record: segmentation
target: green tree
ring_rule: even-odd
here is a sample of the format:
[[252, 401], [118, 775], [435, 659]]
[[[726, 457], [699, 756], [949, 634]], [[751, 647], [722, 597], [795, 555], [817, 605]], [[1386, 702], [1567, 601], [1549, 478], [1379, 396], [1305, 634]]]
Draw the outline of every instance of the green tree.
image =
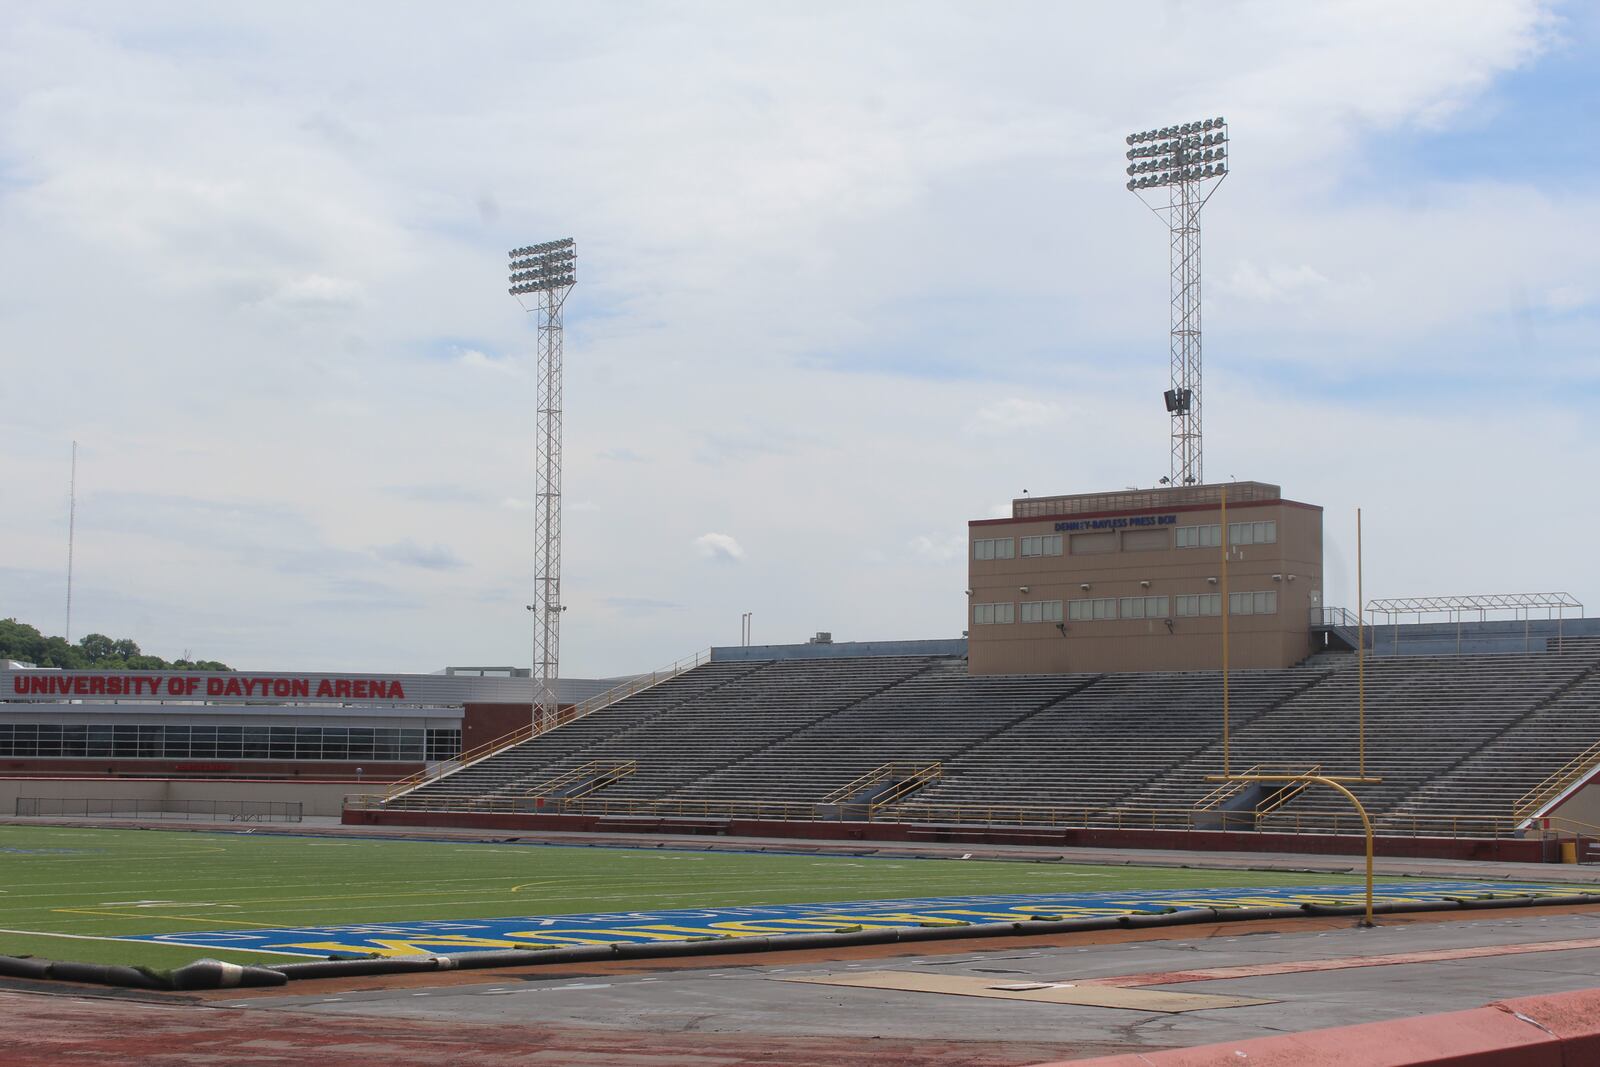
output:
[[46, 637], [35, 627], [10, 619], [0, 619], [0, 658], [20, 661], [47, 668], [74, 669], [97, 668], [108, 669], [229, 671], [230, 667], [217, 661], [178, 661], [172, 664], [159, 657], [143, 654], [138, 644], [130, 638], [114, 639], [99, 633], [86, 634], [75, 646], [58, 636]]

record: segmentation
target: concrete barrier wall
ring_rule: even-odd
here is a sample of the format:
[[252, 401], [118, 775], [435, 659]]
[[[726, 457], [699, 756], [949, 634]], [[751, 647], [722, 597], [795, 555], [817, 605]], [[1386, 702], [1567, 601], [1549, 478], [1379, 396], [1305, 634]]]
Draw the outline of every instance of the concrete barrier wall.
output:
[[131, 799], [155, 805], [163, 801], [254, 801], [301, 802], [305, 816], [340, 816], [345, 795], [374, 790], [374, 783], [353, 781], [156, 779], [54, 778], [0, 778], [0, 814], [14, 815], [19, 797], [34, 797], [56, 799]]
[[[1004, 844], [1055, 847], [1098, 847], [1300, 853], [1364, 856], [1365, 842], [1361, 836], [1219, 831], [1108, 829], [1004, 829], [977, 825], [937, 827], [885, 822], [787, 821], [711, 817], [681, 820], [647, 817], [346, 810], [342, 821], [348, 825], [420, 826], [512, 830], [538, 830], [604, 833], [662, 834], [691, 838], [697, 834], [829, 840]], [[1463, 839], [1420, 837], [1377, 837], [1374, 851], [1383, 856], [1553, 863], [1558, 857], [1555, 842], [1536, 839]]]

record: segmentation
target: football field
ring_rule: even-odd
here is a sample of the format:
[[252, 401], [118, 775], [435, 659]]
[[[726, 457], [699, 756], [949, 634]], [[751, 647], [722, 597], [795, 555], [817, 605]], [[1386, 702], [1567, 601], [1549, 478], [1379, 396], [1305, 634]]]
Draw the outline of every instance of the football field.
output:
[[[650, 940], [677, 940], [847, 929], [876, 925], [946, 924], [1166, 910], [1175, 907], [1357, 900], [1359, 880], [1330, 874], [714, 851], [683, 849], [562, 846], [40, 826], [0, 826], [0, 954], [170, 967], [204, 956], [240, 963], [269, 964], [332, 956], [398, 955]], [[1412, 882], [1384, 887], [1384, 894], [1412, 899], [1447, 893], [1527, 892], [1535, 887]]]

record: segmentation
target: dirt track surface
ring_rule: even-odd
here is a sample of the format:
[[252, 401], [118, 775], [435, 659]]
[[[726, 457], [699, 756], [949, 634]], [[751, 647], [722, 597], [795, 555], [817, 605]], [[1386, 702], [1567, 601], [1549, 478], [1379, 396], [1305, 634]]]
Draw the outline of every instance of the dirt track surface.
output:
[[1000, 1067], [1121, 1052], [1149, 1046], [1097, 1041], [1051, 1044], [1007, 1042], [999, 1031], [974, 1035], [970, 1042], [779, 1036], [706, 1032], [648, 1033], [569, 1026], [460, 1024], [448, 1021], [326, 1016], [292, 1012], [259, 1012], [87, 997], [0, 992], [0, 1057], [8, 1067], [58, 1067], [63, 1063], [178, 1065], [222, 1064], [256, 1067], [318, 1062], [338, 1067], [397, 1067], [401, 1065], [569, 1065], [573, 1067], [830, 1067], [848, 1065], [956, 1067]]

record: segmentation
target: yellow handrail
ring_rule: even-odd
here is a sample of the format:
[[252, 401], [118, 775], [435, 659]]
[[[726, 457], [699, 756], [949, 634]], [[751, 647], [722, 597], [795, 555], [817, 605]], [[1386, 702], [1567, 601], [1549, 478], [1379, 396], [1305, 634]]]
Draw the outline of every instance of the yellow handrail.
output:
[[942, 763], [938, 761], [924, 763], [901, 762], [885, 763], [849, 783], [830, 792], [821, 799], [821, 803], [837, 803], [845, 801], [877, 783], [890, 778], [900, 778], [904, 780], [898, 784], [914, 783], [918, 785], [926, 781], [942, 777]]
[[508, 748], [525, 742], [542, 733], [568, 724], [663, 682], [667, 681], [710, 661], [710, 647], [659, 670], [631, 678], [607, 691], [585, 699], [558, 715], [554, 724], [541, 731], [531, 723], [519, 727], [502, 736], [390, 784], [386, 796], [392, 800], [421, 786], [437, 780]]
[[1588, 774], [1600, 765], [1600, 741], [1596, 743], [1563, 766], [1513, 803], [1514, 818], [1525, 819], [1535, 816], [1542, 806]]
[[[1193, 804], [1194, 810], [1211, 810], [1242, 790], [1248, 783], [1235, 781], [1241, 775], [1234, 775]], [[1321, 763], [1305, 767], [1285, 764], [1261, 763], [1252, 766], [1241, 774], [1246, 775], [1255, 775], [1276, 773], [1299, 774], [1320, 774]], [[1288, 797], [1284, 797], [1270, 808], [1258, 810], [1257, 814], [1263, 814], [1287, 801]]]
[[[1191, 808], [1110, 808], [1004, 804], [911, 802], [883, 806], [881, 815], [895, 822], [940, 825], [962, 824], [1025, 829], [1137, 829], [1208, 830], [1203, 813]], [[673, 798], [654, 800], [596, 797], [577, 798], [563, 805], [563, 812], [606, 816], [740, 818], [798, 821], [836, 821], [837, 806], [817, 803], [750, 799]], [[1526, 821], [1503, 816], [1469, 815], [1444, 812], [1419, 812], [1377, 817], [1379, 836], [1506, 838], [1524, 836]], [[348, 796], [347, 809], [430, 812], [531, 813], [534, 800], [528, 796], [471, 798], [442, 796], [390, 798], [377, 794]], [[1295, 812], [1277, 816], [1269, 832], [1293, 835], [1340, 835], [1362, 830], [1350, 812]], [[1548, 817], [1533, 832], [1543, 836], [1600, 839], [1600, 828], [1561, 817]]]
[[[1257, 807], [1254, 814], [1258, 819], [1268, 815], [1282, 807], [1306, 789], [1308, 782], [1289, 783], [1288, 788], [1280, 790], [1265, 803]], [[1308, 779], [1320, 776], [1321, 764], [1316, 764], [1302, 772], [1291, 769], [1290, 774], [1301, 774]]]
[[532, 798], [542, 797], [570, 785], [579, 784], [578, 789], [558, 799], [574, 800], [606, 785], [636, 773], [638, 764], [636, 760], [613, 760], [593, 760], [527, 790], [523, 795]]

